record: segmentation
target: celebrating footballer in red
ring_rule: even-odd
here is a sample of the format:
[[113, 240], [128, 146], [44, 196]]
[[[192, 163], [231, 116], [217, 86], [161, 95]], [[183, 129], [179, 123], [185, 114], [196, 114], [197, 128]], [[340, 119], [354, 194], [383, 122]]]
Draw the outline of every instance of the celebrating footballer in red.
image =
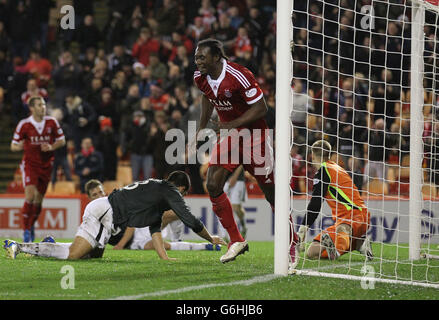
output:
[[17, 125], [11, 145], [11, 151], [24, 151], [23, 158], [20, 166], [22, 173], [23, 183], [25, 190], [25, 201], [22, 210], [24, 237], [24, 242], [32, 242], [34, 239], [34, 224], [38, 217], [41, 211], [42, 200], [46, 191], [52, 172], [54, 156], [54, 150], [65, 145], [65, 138], [62, 130], [55, 118], [46, 116], [46, 104], [43, 98], [38, 96], [34, 96], [29, 99], [29, 107], [32, 115], [20, 121]]
[[[251, 71], [241, 65], [229, 61], [224, 53], [222, 44], [218, 40], [208, 39], [199, 42], [195, 52], [195, 60], [198, 70], [194, 74], [194, 82], [203, 93], [200, 127], [197, 131], [197, 137], [200, 130], [205, 129], [215, 108], [220, 120], [218, 124], [219, 129], [229, 129], [231, 133], [218, 141], [212, 152], [207, 173], [207, 187], [214, 211], [223, 226], [230, 236], [229, 251], [219, 259], [223, 263], [234, 260], [237, 256], [248, 250], [248, 244], [240, 233], [234, 219], [232, 207], [227, 196], [223, 191], [225, 183], [232, 172], [242, 164], [247, 172], [255, 176], [261, 189], [274, 211], [274, 174], [273, 169], [274, 157], [268, 128], [264, 118], [267, 110], [263, 93]], [[243, 130], [250, 131], [250, 147], [246, 146], [241, 140], [233, 140], [234, 136], [240, 135]], [[294, 240], [290, 250], [290, 262], [294, 265], [296, 249]], [[239, 156], [238, 161], [231, 161], [234, 149], [238, 149]], [[296, 235], [292, 235], [296, 240]]]

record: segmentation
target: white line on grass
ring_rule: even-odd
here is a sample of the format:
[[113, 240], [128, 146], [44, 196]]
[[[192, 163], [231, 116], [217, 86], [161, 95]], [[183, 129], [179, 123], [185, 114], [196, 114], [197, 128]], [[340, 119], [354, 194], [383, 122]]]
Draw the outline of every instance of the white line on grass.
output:
[[215, 283], [195, 286], [185, 287], [177, 289], [171, 290], [166, 290], [141, 294], [128, 296], [121, 296], [114, 298], [108, 300], [135, 300], [150, 297], [161, 296], [171, 294], [177, 294], [197, 290], [201, 290], [209, 288], [229, 286], [240, 285], [247, 286], [259, 283], [267, 282], [277, 278], [282, 277], [283, 276], [272, 274], [266, 274], [268, 275], [259, 276], [246, 280], [235, 281], [231, 282], [223, 283]]

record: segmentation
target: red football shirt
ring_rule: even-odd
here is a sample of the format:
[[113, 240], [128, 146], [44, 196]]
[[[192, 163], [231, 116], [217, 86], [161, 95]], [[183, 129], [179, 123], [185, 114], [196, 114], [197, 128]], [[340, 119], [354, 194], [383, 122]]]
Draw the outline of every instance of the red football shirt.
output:
[[[208, 75], [202, 75], [199, 71], [195, 71], [194, 76], [194, 81], [197, 86], [215, 108], [219, 116], [221, 122], [229, 122], [239, 117], [252, 107], [250, 106], [263, 98], [263, 93], [251, 71], [240, 65], [223, 59], [223, 69], [221, 74], [215, 81]], [[268, 129], [265, 119], [261, 118], [248, 125], [247, 128], [252, 129]]]
[[12, 142], [17, 144], [21, 141], [24, 141], [24, 148], [23, 161], [33, 166], [43, 167], [47, 167], [52, 165], [54, 157], [54, 151], [45, 152], [41, 151], [41, 145], [45, 143], [52, 144], [58, 140], [64, 139], [64, 134], [56, 119], [52, 117], [45, 116], [41, 122], [38, 122], [31, 116], [24, 119], [19, 122], [16, 128]]

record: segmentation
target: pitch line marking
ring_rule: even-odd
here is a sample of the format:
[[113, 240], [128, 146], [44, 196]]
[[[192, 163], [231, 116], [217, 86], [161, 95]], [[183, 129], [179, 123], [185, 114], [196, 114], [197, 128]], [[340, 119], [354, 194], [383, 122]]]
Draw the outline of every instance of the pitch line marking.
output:
[[166, 295], [171, 294], [177, 294], [197, 290], [201, 290], [209, 288], [229, 286], [240, 285], [247, 286], [259, 283], [267, 282], [277, 278], [284, 277], [280, 275], [270, 274], [266, 274], [268, 275], [258, 276], [250, 279], [230, 282], [224, 283], [215, 283], [195, 286], [185, 287], [177, 289], [169, 290], [164, 290], [155, 292], [151, 292], [142, 294], [126, 296], [120, 296], [115, 298], [111, 298], [108, 300], [135, 300], [149, 297], [153, 297]]

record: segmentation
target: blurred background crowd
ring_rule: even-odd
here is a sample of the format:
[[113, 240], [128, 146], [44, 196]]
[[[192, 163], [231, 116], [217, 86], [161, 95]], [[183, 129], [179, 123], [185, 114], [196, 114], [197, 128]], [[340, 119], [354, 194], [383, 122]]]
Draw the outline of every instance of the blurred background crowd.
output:
[[[292, 149], [294, 177], [313, 176], [313, 170], [304, 165], [306, 159], [310, 160], [306, 147], [322, 137], [328, 140], [338, 155], [335, 159], [347, 169], [359, 189], [379, 194], [392, 194], [407, 195], [409, 190], [410, 108], [422, 109], [424, 120], [423, 140], [424, 144], [423, 176], [426, 183], [424, 192], [436, 194], [436, 187], [439, 183], [439, 147], [438, 130], [439, 66], [437, 57], [439, 52], [438, 14], [433, 11], [426, 11], [424, 31], [424, 64], [418, 68], [424, 71], [424, 105], [410, 106], [411, 6], [406, 0], [382, 1], [360, 0], [354, 1], [340, 0], [312, 1], [294, 2], [293, 26], [294, 48], [294, 78], [292, 83], [294, 94], [292, 121], [295, 125], [294, 132], [294, 142], [297, 146]], [[296, 177], [293, 188], [297, 194], [310, 189]]]
[[[179, 128], [186, 132], [188, 120], [199, 121], [201, 92], [192, 83], [195, 66], [193, 57], [197, 41], [209, 37], [221, 40], [230, 59], [247, 67], [254, 73], [262, 87], [269, 107], [274, 109], [275, 50], [275, 1], [271, 0], [116, 0], [94, 1], [85, 0], [64, 1], [46, 0], [32, 1], [0, 0], [0, 113], [10, 114], [13, 125], [30, 114], [26, 99], [37, 93], [47, 99], [48, 113], [60, 122], [68, 142], [66, 148], [57, 151], [52, 185], [58, 180], [75, 181], [83, 193], [84, 182], [92, 178], [123, 183], [150, 177], [163, 178], [175, 168], [189, 171], [193, 180], [192, 193], [204, 193], [203, 180], [206, 169], [199, 164], [194, 165], [172, 166], [165, 162], [165, 148], [172, 142], [166, 142], [164, 138], [168, 129]], [[59, 9], [67, 3], [75, 8], [75, 30], [61, 29]], [[274, 125], [274, 110], [267, 113], [267, 121], [272, 129]]]
[[[60, 121], [68, 142], [66, 148], [57, 151], [52, 182], [59, 180], [74, 181], [83, 192], [83, 183], [91, 178], [122, 183], [150, 177], [164, 178], [171, 170], [180, 169], [190, 172], [193, 182], [192, 193], [205, 193], [203, 186], [206, 168], [199, 164], [176, 167], [165, 163], [164, 152], [169, 143], [163, 138], [170, 128], [179, 128], [187, 133], [187, 121], [200, 119], [200, 92], [193, 85], [194, 51], [199, 40], [210, 37], [221, 40], [230, 59], [247, 67], [254, 73], [263, 90], [268, 107], [266, 118], [269, 128], [275, 128], [275, 50], [276, 28], [275, 0], [76, 0], [72, 1], [52, 0], [0, 0], [0, 114], [10, 114], [13, 126], [29, 113], [26, 101], [30, 95], [39, 94], [46, 99], [49, 113]], [[294, 103], [290, 108], [293, 127], [293, 146], [291, 150], [293, 173], [291, 186], [295, 194], [307, 194], [312, 188], [313, 169], [309, 164], [309, 146], [318, 139], [326, 138], [336, 151], [336, 160], [346, 168], [360, 190], [370, 190], [372, 183], [378, 184], [377, 193], [407, 195], [409, 183], [410, 107], [421, 107], [424, 115], [424, 180], [439, 185], [439, 126], [437, 122], [438, 90], [438, 15], [426, 12], [424, 60], [424, 106], [410, 106], [411, 11], [405, 0], [374, 1], [374, 19], [369, 21], [370, 27], [365, 29], [361, 20], [369, 13], [361, 9], [373, 3], [369, 0], [294, 1], [293, 28], [293, 87]], [[59, 22], [61, 5], [70, 4], [75, 8], [75, 30], [61, 29]], [[249, 191], [259, 192], [258, 187], [250, 180]]]

